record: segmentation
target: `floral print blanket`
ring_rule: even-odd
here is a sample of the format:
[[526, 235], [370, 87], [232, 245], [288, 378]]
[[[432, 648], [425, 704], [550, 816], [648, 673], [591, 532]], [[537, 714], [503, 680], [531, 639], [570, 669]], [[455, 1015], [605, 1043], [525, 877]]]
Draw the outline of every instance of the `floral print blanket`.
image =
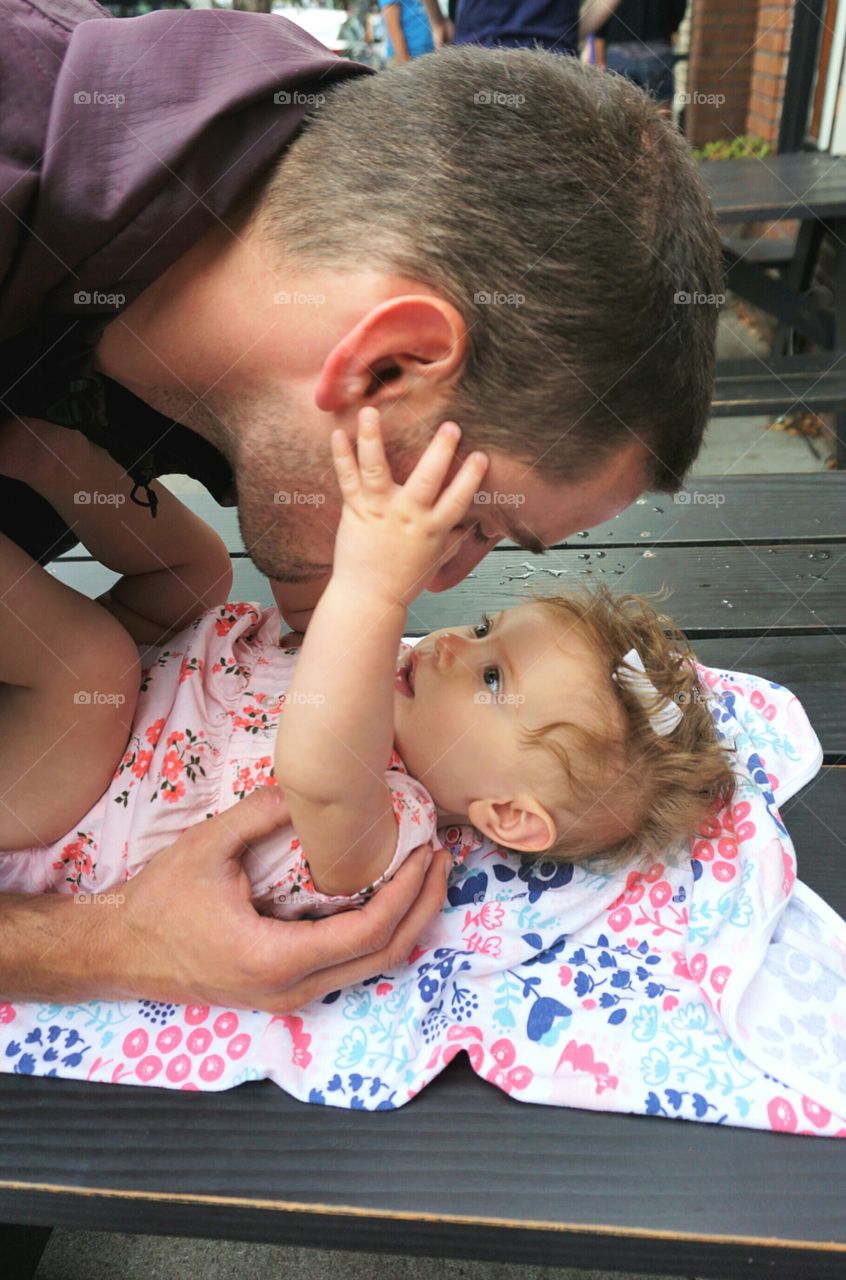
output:
[[400, 968], [314, 1002], [290, 1016], [194, 1005], [184, 1007], [147, 1001], [0, 1004], [0, 1065], [4, 1071], [167, 1088], [219, 1090], [266, 1077], [297, 1098], [318, 1105], [371, 1110], [393, 1109], [408, 1102], [461, 1051], [484, 1080], [524, 1102], [617, 1111], [846, 1138], [846, 923], [797, 878], [796, 854], [779, 807], [819, 772], [823, 753], [801, 705], [788, 689], [755, 676], [700, 667], [720, 733], [736, 747], [739, 788], [734, 804], [703, 824], [697, 841], [642, 870], [601, 876], [587, 868], [507, 857], [469, 828], [440, 829], [441, 839], [457, 856], [446, 908]]

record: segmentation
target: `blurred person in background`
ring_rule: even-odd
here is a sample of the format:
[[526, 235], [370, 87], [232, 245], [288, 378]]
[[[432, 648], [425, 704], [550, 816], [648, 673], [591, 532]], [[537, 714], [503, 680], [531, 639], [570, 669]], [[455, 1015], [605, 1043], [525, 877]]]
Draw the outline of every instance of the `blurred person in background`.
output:
[[397, 65], [436, 50], [449, 41], [451, 34], [451, 26], [445, 18], [436, 0], [379, 0], [386, 26], [388, 66]]
[[453, 43], [532, 48], [538, 45], [555, 53], [577, 55], [579, 43], [594, 32], [605, 22], [620, 0], [589, 0], [581, 6], [579, 0], [454, 0], [449, 11], [454, 23]]
[[686, 0], [620, 0], [616, 10], [595, 33], [595, 61], [597, 66], [624, 76], [651, 94], [667, 115], [671, 114], [675, 86], [673, 38], [683, 20], [686, 8]]

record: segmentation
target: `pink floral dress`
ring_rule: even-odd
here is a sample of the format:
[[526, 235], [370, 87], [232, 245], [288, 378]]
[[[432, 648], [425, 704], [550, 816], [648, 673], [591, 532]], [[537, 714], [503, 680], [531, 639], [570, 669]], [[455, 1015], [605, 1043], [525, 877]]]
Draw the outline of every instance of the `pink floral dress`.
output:
[[[227, 603], [205, 614], [166, 645], [146, 651], [139, 699], [129, 741], [107, 791], [64, 837], [52, 844], [0, 854], [0, 892], [98, 894], [122, 885], [187, 828], [232, 806], [259, 786], [276, 785], [273, 767], [276, 732], [299, 649], [279, 649], [280, 618], [277, 610], [250, 603]], [[328, 896], [315, 891], [304, 855], [291, 825], [255, 842], [241, 860], [251, 882], [255, 906], [263, 913], [285, 919], [326, 915], [363, 903], [390, 877], [417, 846], [431, 841], [438, 849], [435, 806], [424, 786], [409, 775], [395, 750], [384, 775], [392, 794], [398, 832], [396, 852], [384, 875], [352, 896]]]

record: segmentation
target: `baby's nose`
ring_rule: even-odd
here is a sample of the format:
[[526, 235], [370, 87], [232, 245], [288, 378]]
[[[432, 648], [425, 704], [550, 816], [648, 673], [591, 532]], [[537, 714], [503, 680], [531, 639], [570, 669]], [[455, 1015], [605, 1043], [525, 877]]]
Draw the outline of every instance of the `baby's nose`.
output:
[[449, 670], [460, 650], [461, 639], [452, 633], [446, 632], [436, 638], [434, 644], [435, 661], [439, 673]]

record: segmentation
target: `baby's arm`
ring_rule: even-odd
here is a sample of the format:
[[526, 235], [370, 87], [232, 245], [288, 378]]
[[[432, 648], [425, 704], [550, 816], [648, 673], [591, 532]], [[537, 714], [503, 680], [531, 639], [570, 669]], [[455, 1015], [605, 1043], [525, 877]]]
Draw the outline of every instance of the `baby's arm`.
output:
[[231, 584], [231, 565], [226, 547], [215, 531], [157, 482], [149, 486], [159, 499], [155, 520], [146, 508], [129, 501], [133, 481], [107, 452], [92, 444], [80, 433], [39, 420], [11, 420], [0, 427], [0, 471], [22, 480], [48, 501], [99, 562], [124, 576], [98, 600], [141, 645], [163, 642], [207, 609], [226, 600]]
[[396, 847], [397, 827], [384, 774], [393, 741], [393, 709], [397, 651], [410, 605], [441, 560], [446, 533], [463, 517], [488, 463], [484, 455], [470, 455], [442, 495], [440, 491], [454, 455], [459, 430], [442, 426], [404, 486], [395, 485], [385, 458], [375, 410], [364, 410], [359, 420], [358, 466], [343, 432], [333, 435], [333, 454], [345, 504], [337, 535], [333, 573], [310, 622], [279, 725], [275, 757], [275, 773], [288, 801], [293, 825], [299, 837], [317, 890], [330, 894], [351, 894], [376, 880], [390, 864]]

